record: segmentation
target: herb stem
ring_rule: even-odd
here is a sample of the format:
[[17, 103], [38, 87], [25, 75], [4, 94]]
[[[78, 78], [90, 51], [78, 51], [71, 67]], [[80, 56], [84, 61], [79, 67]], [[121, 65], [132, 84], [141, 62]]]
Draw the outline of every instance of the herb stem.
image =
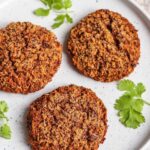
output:
[[70, 13], [74, 13], [74, 11], [67, 11], [63, 10], [65, 11], [59, 11], [55, 10], [53, 11], [57, 14], [61, 14]]
[[144, 103], [148, 105], [150, 105], [150, 102], [145, 101], [143, 100]]

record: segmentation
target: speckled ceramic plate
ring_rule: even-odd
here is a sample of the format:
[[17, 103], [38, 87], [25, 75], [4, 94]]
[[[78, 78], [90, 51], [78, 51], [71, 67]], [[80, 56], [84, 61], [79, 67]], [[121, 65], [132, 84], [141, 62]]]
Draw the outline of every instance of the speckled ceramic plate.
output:
[[[95, 0], [73, 0], [73, 9], [72, 15], [74, 19], [74, 23], [70, 25], [66, 24], [59, 29], [53, 30], [56, 34], [64, 46], [63, 59], [61, 66], [59, 70], [53, 79], [54, 80], [50, 83], [43, 89], [35, 93], [24, 95], [15, 94], [0, 92], [0, 98], [7, 101], [10, 107], [8, 115], [10, 119], [10, 124], [13, 132], [11, 140], [6, 140], [0, 137], [0, 150], [29, 150], [30, 148], [27, 144], [26, 124], [25, 122], [27, 109], [30, 103], [43, 94], [51, 91], [59, 86], [71, 84], [71, 83], [84, 86], [90, 88], [97, 93], [97, 95], [102, 99], [106, 106], [108, 110], [108, 122], [109, 126], [108, 130], [104, 144], [100, 146], [100, 150], [139, 150], [142, 145], [149, 139], [150, 133], [150, 107], [145, 106], [143, 111], [146, 121], [141, 127], [135, 130], [126, 128], [119, 122], [119, 119], [113, 107], [115, 100], [119, 97], [121, 93], [116, 89], [116, 82], [108, 83], [104, 83], [98, 82], [84, 76], [76, 71], [71, 62], [69, 57], [66, 53], [66, 49], [65, 42], [67, 38], [70, 28], [76, 24], [81, 18], [85, 16], [89, 13], [94, 11], [98, 9], [109, 9], [118, 12], [130, 20], [134, 24], [138, 31], [141, 42], [141, 57], [138, 65], [135, 70], [128, 78], [136, 82], [143, 82], [145, 85], [147, 90], [144, 95], [145, 100], [150, 100], [150, 29], [148, 17], [147, 17], [133, 5], [126, 0], [99, 0], [98, 4]], [[29, 21], [40, 25], [48, 28], [49, 30], [53, 20], [56, 15], [52, 13], [51, 16], [43, 18], [34, 16], [32, 12], [35, 9], [42, 6], [39, 0], [10, 0], [10, 2], [0, 7], [0, 27], [4, 27], [9, 23], [13, 21]]]

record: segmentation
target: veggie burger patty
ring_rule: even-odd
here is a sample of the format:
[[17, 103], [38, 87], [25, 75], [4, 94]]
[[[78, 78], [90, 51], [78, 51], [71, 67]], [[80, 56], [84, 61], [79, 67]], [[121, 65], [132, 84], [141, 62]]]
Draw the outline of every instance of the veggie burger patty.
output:
[[105, 107], [103, 103], [96, 95], [92, 90], [74, 85], [67, 86], [61, 87], [55, 90], [48, 94], [44, 95], [33, 102], [30, 106], [27, 117], [27, 123], [29, 135], [29, 142], [33, 150], [59, 150], [57, 149], [66, 150], [97, 150], [100, 143], [103, 143], [104, 139], [107, 129], [107, 112]]
[[73, 63], [80, 72], [87, 76], [99, 81], [105, 82], [109, 82], [121, 79], [126, 76], [130, 74], [134, 69], [138, 62], [140, 55], [140, 42], [138, 36], [137, 31], [131, 23], [127, 19], [123, 17], [118, 13], [107, 10], [99, 10], [95, 12], [90, 14], [79, 22], [76, 26], [72, 28], [68, 42], [68, 50], [72, 57]]
[[51, 32], [44, 28], [33, 24], [28, 22], [18, 22], [9, 24], [6, 28], [0, 29], [0, 90], [17, 93], [24, 93], [24, 94], [37, 91], [44, 87], [49, 81], [51, 81], [53, 76], [57, 70], [60, 65], [62, 57], [62, 46], [57, 40], [56, 36]]

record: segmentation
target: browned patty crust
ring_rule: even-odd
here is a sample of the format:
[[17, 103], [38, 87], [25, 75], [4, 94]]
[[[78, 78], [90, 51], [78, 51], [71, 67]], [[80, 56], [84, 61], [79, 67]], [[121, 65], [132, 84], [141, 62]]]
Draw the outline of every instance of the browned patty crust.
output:
[[97, 150], [100, 143], [103, 143], [107, 129], [107, 112], [105, 107], [103, 103], [96, 95], [92, 90], [74, 85], [69, 86], [61, 87], [55, 90], [48, 94], [44, 95], [32, 103], [29, 110], [27, 117], [27, 123], [29, 134], [29, 142], [33, 150]]
[[68, 49], [71, 55], [72, 55], [72, 59], [74, 64], [80, 72], [87, 76], [99, 81], [105, 82], [109, 82], [113, 81], [118, 80], [130, 74], [134, 69], [138, 62], [140, 55], [140, 42], [138, 36], [137, 31], [131, 23], [127, 19], [123, 17], [119, 14], [108, 10], [99, 10], [95, 12], [90, 14], [79, 22], [71, 31], [69, 40], [68, 41]]
[[0, 29], [0, 90], [17, 93], [24, 93], [24, 94], [37, 91], [44, 87], [52, 78], [55, 73], [60, 65], [62, 56], [62, 49], [61, 45], [57, 40], [56, 36], [45, 28], [38, 26], [28, 22], [18, 22], [9, 24], [6, 28]]

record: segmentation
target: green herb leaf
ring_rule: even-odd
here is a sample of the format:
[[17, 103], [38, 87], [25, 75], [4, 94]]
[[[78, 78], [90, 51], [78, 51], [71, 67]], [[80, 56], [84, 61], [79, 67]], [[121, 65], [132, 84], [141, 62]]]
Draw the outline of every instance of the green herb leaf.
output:
[[123, 91], [129, 91], [130, 92], [135, 86], [134, 82], [133, 82], [130, 80], [121, 80], [118, 85], [118, 87], [117, 85], [118, 90]]
[[64, 8], [67, 9], [72, 7], [72, 1], [70, 0], [64, 0]]
[[55, 1], [57, 0], [47, 0], [47, 3], [50, 9], [51, 9], [54, 2]]
[[136, 87], [136, 91], [138, 96], [141, 96], [146, 90], [143, 84], [142, 83], [138, 83]]
[[39, 8], [35, 10], [34, 13], [35, 15], [40, 16], [48, 16], [50, 11], [49, 9]]
[[54, 4], [57, 3], [63, 3], [63, 0], [54, 0], [53, 4], [54, 2]]
[[47, 2], [47, 0], [39, 0], [45, 5], [49, 4]]
[[3, 113], [8, 111], [8, 106], [6, 102], [4, 101], [0, 101], [0, 112], [2, 112]]
[[4, 138], [9, 139], [11, 138], [11, 131], [10, 127], [6, 124], [5, 124], [1, 126], [0, 129], [0, 136]]
[[67, 14], [66, 13], [66, 18], [68, 23], [73, 23], [73, 19]]
[[143, 115], [142, 114], [131, 109], [129, 112], [129, 116], [127, 120], [124, 122], [125, 126], [131, 128], [135, 129], [140, 126], [140, 124], [145, 122], [145, 119]]
[[62, 21], [60, 22], [54, 23], [52, 26], [53, 29], [55, 29], [61, 26], [64, 22]]
[[52, 27], [54, 29], [58, 28], [59, 27], [64, 23], [65, 19], [65, 15], [58, 15], [54, 20], [57, 22], [53, 24]]
[[125, 95], [121, 96], [117, 101], [116, 99], [115, 108], [116, 109], [120, 111], [128, 109], [130, 109], [130, 108], [132, 104], [132, 98], [128, 95]]
[[137, 112], [141, 113], [143, 109], [144, 103], [142, 99], [137, 99], [133, 100], [132, 106], [133, 110], [137, 111]]
[[140, 126], [140, 124], [145, 122], [145, 119], [143, 115], [142, 116], [142, 112], [144, 104], [148, 104], [149, 106], [149, 103], [144, 101], [142, 97], [140, 96], [145, 92], [145, 88], [143, 84], [142, 83], [138, 83], [136, 86], [133, 81], [129, 80], [123, 80], [121, 81], [120, 81], [117, 87], [120, 91], [125, 91], [125, 92], [120, 98], [116, 100], [116, 102], [114, 106], [115, 109], [118, 110], [118, 115], [120, 118], [120, 122], [125, 125], [125, 126], [130, 128], [134, 128], [134, 129]]
[[53, 20], [58, 21], [64, 21], [65, 17], [65, 15], [61, 14], [63, 15], [59, 15]]
[[63, 9], [64, 5], [63, 7], [63, 1], [61, 0], [55, 0], [53, 4], [53, 9], [59, 10]]
[[[54, 3], [54, 0], [40, 0], [41, 2], [47, 6], [49, 6], [49, 8], [51, 8], [53, 3]], [[56, 1], [57, 0], [55, 0], [55, 1]]]
[[4, 113], [0, 113], [0, 120], [6, 119], [8, 122], [8, 119], [5, 115]]
[[1, 124], [0, 129], [0, 137], [7, 138], [5, 139], [10, 139], [11, 137], [11, 133], [10, 128], [7, 123], [8, 121], [8, 119], [5, 115], [5, 114], [8, 110], [8, 106], [6, 102], [4, 101], [0, 101], [0, 120]]

